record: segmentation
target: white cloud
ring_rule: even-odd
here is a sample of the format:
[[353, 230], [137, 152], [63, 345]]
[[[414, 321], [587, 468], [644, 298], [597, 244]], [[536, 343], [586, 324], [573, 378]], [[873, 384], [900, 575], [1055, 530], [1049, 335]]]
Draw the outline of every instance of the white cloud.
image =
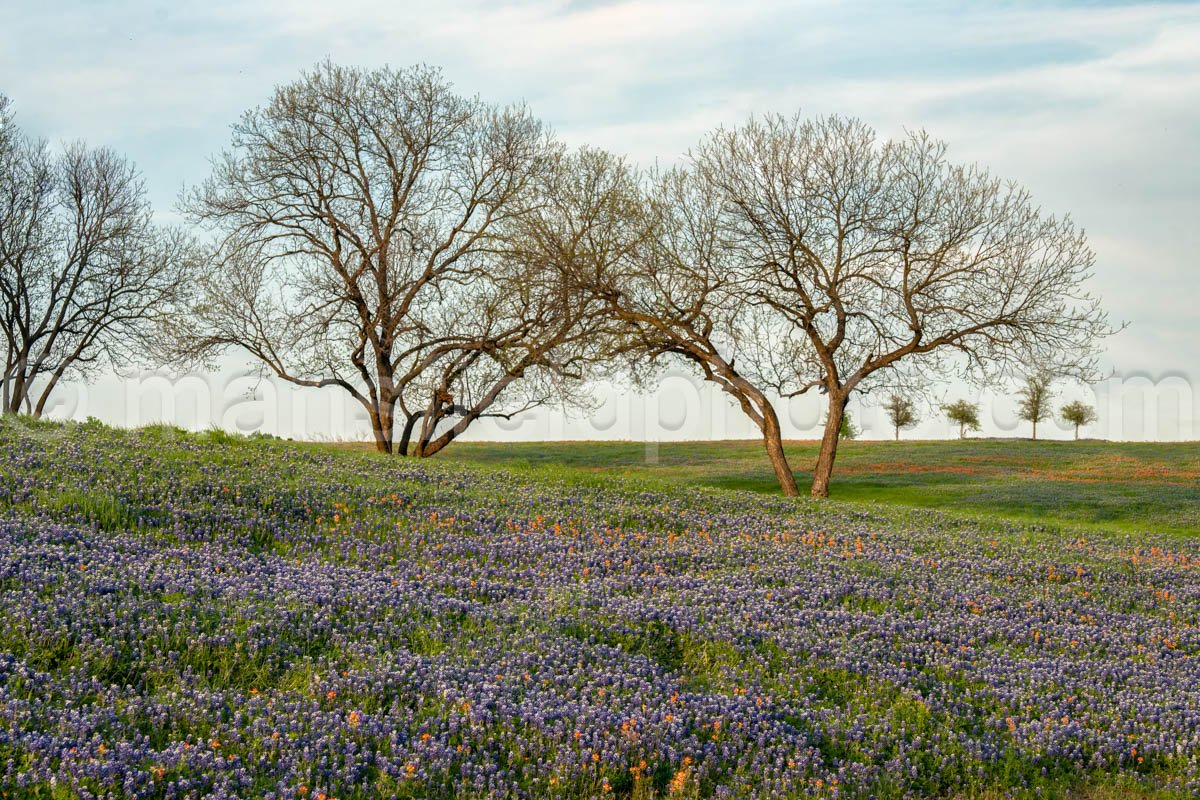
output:
[[671, 161], [717, 124], [735, 124], [752, 112], [846, 113], [862, 117], [888, 136], [919, 126], [950, 142], [952, 155], [1023, 183], [1052, 211], [1068, 211], [1089, 230], [1098, 258], [1096, 281], [1115, 317], [1134, 323], [1109, 347], [1113, 362], [1154, 371], [1181, 370], [1200, 379], [1200, 338], [1193, 306], [1200, 236], [1200, 6], [1193, 3], [1113, 5], [814, 2], [685, 0], [381, 3], [370, 0], [275, 0], [263, 3], [219, 2], [193, 7], [156, 0], [130, 0], [122, 4], [47, 5], [8, 15], [0, 34], [0, 89], [14, 98], [21, 123], [39, 135], [109, 144], [128, 153], [146, 170], [154, 202], [167, 209], [182, 184], [200, 181], [235, 117], [321, 57], [368, 66], [424, 61], [441, 65], [462, 91], [502, 101], [524, 99], [571, 142], [609, 147], [642, 162]]

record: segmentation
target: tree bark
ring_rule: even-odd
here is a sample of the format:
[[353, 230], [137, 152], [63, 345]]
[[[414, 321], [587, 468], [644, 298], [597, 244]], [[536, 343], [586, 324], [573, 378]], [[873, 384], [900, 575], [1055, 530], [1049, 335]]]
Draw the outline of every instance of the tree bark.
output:
[[845, 411], [848, 395], [835, 393], [830, 391], [827, 417], [819, 454], [814, 470], [813, 482], [810, 493], [813, 497], [824, 498], [829, 496], [829, 486], [840, 436], [841, 426]]
[[0, 404], [0, 412], [7, 413], [9, 408], [10, 398], [10, 385], [12, 378], [12, 352], [10, 347], [8, 353], [6, 354], [5, 371], [3, 375], [2, 400]]
[[1032, 439], [1036, 441], [1037, 439], [1037, 421], [1035, 418], [1032, 422]]
[[411, 442], [413, 432], [417, 422], [421, 420], [424, 415], [420, 412], [413, 412], [408, 414], [400, 442], [395, 449], [396, 454], [402, 456], [407, 456]]
[[762, 411], [763, 423], [762, 431], [765, 448], [773, 469], [785, 496], [794, 497], [799, 495], [799, 490], [794, 475], [786, 458], [782, 441], [781, 428], [777, 415], [770, 403], [764, 403]]
[[520, 374], [507, 374], [498, 379], [475, 405], [456, 423], [448, 430], [436, 438], [432, 438], [435, 430], [436, 425], [430, 429], [422, 440], [418, 456], [423, 458], [433, 456], [453, 441], [475, 420], [484, 414], [507, 387], [521, 376]]
[[66, 368], [70, 365], [71, 361], [65, 360], [54, 372], [50, 377], [47, 384], [38, 399], [34, 412], [34, 416], [38, 418], [42, 418], [46, 404], [53, 391], [60, 381], [65, 373]]
[[444, 418], [438, 403], [435, 401], [422, 416], [422, 425], [416, 443], [413, 455], [418, 458], [424, 458], [434, 454], [439, 448], [431, 448], [431, 442], [438, 426]]
[[462, 430], [457, 423], [456, 425], [435, 439], [431, 438], [422, 442], [419, 454], [420, 458], [425, 458], [433, 456], [453, 441]]
[[18, 370], [12, 380], [12, 389], [10, 403], [6, 409], [9, 413], [20, 414], [22, 404], [25, 400], [27, 392], [27, 388], [24, 374], [22, 370]]
[[384, 403], [368, 409], [377, 451], [381, 453], [390, 454], [393, 450], [393, 403]]
[[799, 490], [782, 444], [781, 425], [773, 406], [764, 394], [727, 364], [722, 361], [716, 364], [724, 380], [719, 383], [723, 390], [733, 396], [750, 419], [759, 427], [767, 454], [784, 495], [793, 497], [799, 495]]
[[36, 418], [40, 418], [43, 416], [45, 405], [50, 395], [51, 390], [56, 386], [57, 382], [58, 381], [54, 380], [46, 387], [46, 390], [41, 394], [35, 407], [33, 414]]

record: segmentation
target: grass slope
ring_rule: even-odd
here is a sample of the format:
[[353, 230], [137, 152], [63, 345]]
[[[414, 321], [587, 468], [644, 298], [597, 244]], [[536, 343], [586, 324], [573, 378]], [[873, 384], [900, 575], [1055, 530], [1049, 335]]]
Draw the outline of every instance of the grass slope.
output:
[[[1200, 444], [1037, 441], [1014, 439], [971, 439], [962, 441], [843, 442], [840, 446], [831, 492], [832, 499], [907, 507], [932, 508], [987, 518], [1020, 520], [1043, 525], [1125, 531], [1171, 531], [1187, 534], [1200, 533]], [[535, 475], [554, 475], [576, 480], [623, 477], [665, 486], [674, 485], [745, 490], [771, 494], [779, 491], [760, 444], [752, 440], [647, 444], [630, 442], [458, 443], [439, 457], [451, 463], [516, 469]], [[790, 442], [787, 453], [803, 488], [812, 479], [808, 466], [816, 460], [816, 442]]]
[[[0, 797], [229, 798], [380, 800], [386, 797], [865, 798], [1174, 798], [1200, 791], [1200, 545], [1181, 524], [1142, 535], [1138, 515], [1126, 513], [1111, 532], [1063, 535], [1047, 525], [971, 520], [912, 507], [772, 497], [756, 447], [749, 443], [662, 445], [653, 465], [641, 445], [460, 445], [450, 458], [421, 462], [347, 449], [152, 428], [134, 431], [0, 419]], [[1054, 483], [1096, 483], [1112, 494], [1130, 480], [1121, 458], [1162, 466], [1142, 483], [1170, 487], [1195, 465], [1186, 451], [1092, 444], [1094, 468], [1054, 443], [975, 442], [899, 445], [853, 444], [845, 450], [843, 483], [909, 474], [912, 464], [938, 462], [966, 494], [990, 481], [1019, 496], [1021, 469]], [[725, 491], [742, 479], [765, 493]], [[1064, 479], [1086, 469], [1103, 480]]]

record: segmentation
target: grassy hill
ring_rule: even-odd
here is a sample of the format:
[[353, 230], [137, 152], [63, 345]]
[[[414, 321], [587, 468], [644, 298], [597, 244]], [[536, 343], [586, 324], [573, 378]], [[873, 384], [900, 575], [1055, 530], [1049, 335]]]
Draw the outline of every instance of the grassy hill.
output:
[[[0, 798], [207, 798], [631, 798], [1056, 798], [1102, 800], [1188, 797], [1200, 789], [1200, 539], [1163, 527], [1077, 531], [893, 505], [792, 499], [713, 486], [755, 478], [751, 444], [662, 445], [658, 464], [644, 464], [644, 445], [462, 446], [452, 458], [420, 462], [343, 448], [153, 427], [135, 431], [0, 419]], [[924, 447], [944, 464], [974, 465], [1012, 493], [1000, 511], [1020, 503], [1022, 479], [971, 460], [983, 444], [1048, 474], [1074, 467], [1051, 446], [1010, 443], [851, 445], [844, 463], [871, 477], [903, 474]], [[1181, 453], [1162, 486], [1193, 464]], [[1126, 482], [1116, 475], [1102, 486], [1114, 493]]]
[[[842, 442], [830, 494], [833, 499], [959, 512], [988, 518], [1021, 520], [1040, 524], [1110, 530], [1200, 533], [1200, 443], [1125, 443], [1090, 440], [1075, 442], [1010, 439], [972, 439], [928, 441]], [[597, 476], [635, 479], [659, 484], [748, 490], [768, 494], [779, 491], [759, 442], [731, 441], [645, 444], [628, 442], [458, 443], [439, 456], [452, 463], [502, 467], [543, 475], [567, 475], [579, 480]], [[803, 490], [811, 480], [811, 466], [817, 455], [816, 442], [790, 442], [787, 451]]]

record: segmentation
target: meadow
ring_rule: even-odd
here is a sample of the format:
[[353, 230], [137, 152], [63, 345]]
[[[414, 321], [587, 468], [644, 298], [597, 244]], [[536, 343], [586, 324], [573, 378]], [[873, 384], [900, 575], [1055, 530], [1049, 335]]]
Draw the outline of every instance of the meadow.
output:
[[[1194, 442], [1147, 443], [1133, 442], [1031, 440], [1015, 438], [970, 438], [963, 440], [907, 441], [845, 441], [840, 444], [830, 496], [836, 500], [904, 508], [935, 508], [987, 520], [1017, 520], [1069, 529], [1200, 534], [1200, 447]], [[779, 486], [765, 459], [761, 443], [752, 439], [714, 442], [575, 442], [529, 443], [461, 442], [443, 455], [449, 461], [522, 471], [532, 476], [567, 474], [584, 481], [593, 473], [660, 485], [737, 489], [777, 495]], [[802, 491], [806, 491], [819, 447], [816, 441], [787, 442], [787, 451]]]
[[[133, 431], [5, 418], [0, 423], [0, 796], [16, 798], [358, 798], [1185, 797], [1200, 791], [1200, 543], [1196, 539], [1196, 458], [1186, 449], [991, 443], [847, 447], [832, 501], [787, 500], [764, 491], [765, 466], [749, 467], [751, 446], [660, 445], [657, 463], [646, 464], [644, 445], [457, 446], [435, 461], [417, 462], [343, 448], [153, 427]], [[1023, 482], [1052, 484], [1040, 522], [1005, 517], [1005, 509], [1023, 502]], [[1125, 492], [1148, 510], [1090, 511]], [[921, 492], [937, 495], [966, 515], [919, 508]], [[922, 475], [884, 463], [970, 465]], [[993, 494], [974, 502], [970, 479]], [[1005, 454], [1033, 466], [992, 465]], [[1134, 457], [1162, 469], [1127, 470]], [[1077, 462], [1092, 477], [1066, 478]]]

